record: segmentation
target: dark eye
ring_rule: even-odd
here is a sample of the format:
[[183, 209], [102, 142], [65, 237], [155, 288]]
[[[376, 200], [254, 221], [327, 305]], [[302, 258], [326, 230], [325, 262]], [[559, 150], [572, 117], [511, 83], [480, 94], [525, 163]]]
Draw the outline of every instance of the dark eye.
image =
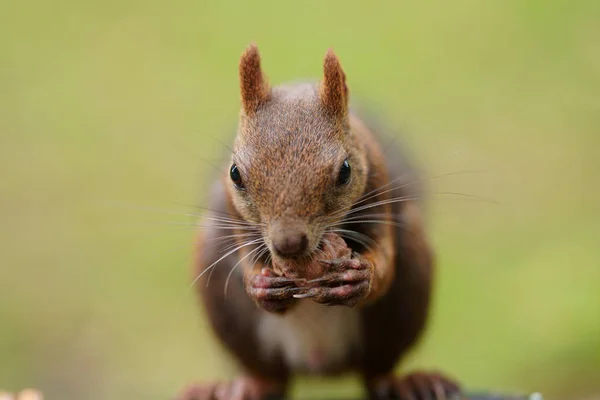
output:
[[230, 170], [230, 177], [235, 186], [239, 189], [243, 189], [244, 188], [242, 180], [241, 175], [238, 168], [235, 164], [233, 164]]
[[337, 185], [342, 185], [346, 184], [350, 181], [351, 173], [351, 168], [347, 160], [345, 160], [342, 165], [339, 171]]

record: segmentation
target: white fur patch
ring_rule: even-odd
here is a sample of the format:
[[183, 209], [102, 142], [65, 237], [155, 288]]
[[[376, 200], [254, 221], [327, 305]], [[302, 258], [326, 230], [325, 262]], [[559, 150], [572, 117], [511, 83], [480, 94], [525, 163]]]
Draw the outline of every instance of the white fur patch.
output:
[[340, 306], [324, 306], [309, 300], [301, 300], [297, 305], [283, 315], [265, 313], [261, 315], [258, 330], [258, 336], [263, 347], [262, 351], [268, 357], [274, 353], [281, 353], [292, 371], [314, 373], [325, 371], [329, 368], [344, 362], [351, 350], [360, 345], [361, 335], [358, 310]]

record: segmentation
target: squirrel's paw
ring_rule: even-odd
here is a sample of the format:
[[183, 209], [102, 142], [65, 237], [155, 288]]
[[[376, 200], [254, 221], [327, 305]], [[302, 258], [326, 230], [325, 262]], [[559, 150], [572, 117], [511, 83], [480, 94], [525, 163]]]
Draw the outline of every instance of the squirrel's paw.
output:
[[176, 400], [252, 400], [283, 399], [283, 389], [278, 390], [273, 385], [248, 377], [241, 377], [228, 382], [204, 384], [194, 384], [187, 387], [174, 399]]
[[371, 382], [368, 389], [369, 393], [369, 399], [376, 400], [386, 400], [390, 399], [407, 400], [446, 400], [457, 394], [461, 391], [458, 384], [446, 377], [438, 373], [416, 372], [408, 375], [399, 377], [395, 376], [387, 377]]
[[301, 292], [306, 289], [298, 286], [298, 283], [304, 283], [305, 279], [291, 279], [275, 275], [271, 270], [265, 267], [258, 273], [248, 279], [246, 285], [246, 290], [248, 294], [261, 309], [272, 312], [282, 312], [288, 309], [296, 300], [293, 295]]
[[319, 303], [327, 305], [343, 305], [351, 307], [368, 296], [370, 290], [373, 271], [372, 264], [367, 260], [359, 255], [354, 254], [352, 258], [345, 258], [319, 261], [327, 266], [328, 270], [322, 277], [307, 281], [306, 284], [308, 288], [305, 293], [294, 294], [294, 298], [309, 298]]

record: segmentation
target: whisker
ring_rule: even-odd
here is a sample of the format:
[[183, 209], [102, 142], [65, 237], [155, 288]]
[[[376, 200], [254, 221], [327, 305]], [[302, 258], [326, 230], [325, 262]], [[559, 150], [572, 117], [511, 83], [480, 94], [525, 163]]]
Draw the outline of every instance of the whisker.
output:
[[[350, 215], [371, 208], [389, 204], [397, 203], [405, 201], [417, 200], [422, 199], [418, 196], [408, 195], [410, 196], [403, 196], [379, 201], [372, 203], [350, 210], [346, 215]], [[435, 192], [431, 194], [440, 195], [452, 195], [461, 198], [480, 201], [488, 203], [497, 204], [503, 204], [496, 201], [478, 196], [464, 193], [452, 192]]]
[[257, 253], [255, 257], [250, 261], [252, 262], [254, 266], [262, 256], [263, 257], [266, 252], [269, 251], [268, 246], [267, 247], [265, 242], [264, 246], [265, 246], [263, 250], [261, 252]]
[[366, 235], [356, 231], [345, 229], [334, 228], [336, 229], [328, 229], [328, 231], [333, 232], [337, 234], [342, 237], [345, 237], [349, 239], [353, 240], [362, 245], [370, 251], [372, 251], [372, 248], [367, 242], [373, 243], [371, 244], [376, 245], [378, 244], [375, 241]]
[[[256, 256], [251, 259], [251, 266], [245, 270], [244, 275], [245, 278], [247, 273], [252, 271], [257, 262], [259, 261], [261, 257], [263, 257], [265, 253], [269, 252], [269, 250], [268, 246], [264, 243], [262, 244], [266, 247], [264, 249], [255, 255]], [[269, 253], [265, 266], [268, 265], [268, 258], [270, 257], [270, 253]]]
[[[219, 250], [219, 253], [223, 253], [226, 252], [237, 245], [238, 245], [238, 241], [234, 238], [234, 242], [233, 243], [228, 245], [224, 248]], [[261, 238], [261, 234], [256, 234], [254, 235], [249, 237], [249, 239], [254, 238], [259, 239], [257, 238]]]
[[[192, 228], [199, 228], [203, 230], [219, 229], [223, 230], [236, 231], [242, 231], [250, 233], [253, 232], [258, 234], [262, 233], [260, 229], [255, 227], [242, 226], [228, 225], [221, 225], [201, 224], [196, 222], [184, 223], [186, 222], [163, 221], [147, 221], [142, 224], [146, 224], [154, 226], [166, 225], [169, 226], [176, 226]], [[212, 239], [216, 240], [217, 238]]]
[[361, 238], [372, 243], [372, 244], [376, 244], [376, 242], [368, 236], [362, 233], [353, 230], [336, 228], [334, 229], [329, 229], [329, 231], [337, 233], [341, 233], [358, 238]]
[[387, 151], [391, 150], [389, 149], [394, 149], [394, 146], [398, 139], [399, 139], [399, 135], [395, 134], [397, 135], [393, 135], [392, 137], [383, 148], [383, 155], [386, 155]]
[[218, 142], [228, 150], [229, 152], [234, 153], [233, 149], [226, 143], [223, 141], [218, 137], [212, 134], [203, 132], [205, 133], [202, 134], [206, 134], [209, 136], [214, 140]]
[[362, 206], [354, 209], [351, 209], [346, 215], [354, 214], [367, 209], [376, 207], [389, 204], [413, 200], [418, 200], [419, 198], [418, 196], [414, 196], [404, 196], [383, 200], [368, 204]]
[[[321, 240], [325, 245], [330, 246], [331, 246], [331, 244], [329, 240], [323, 237], [322, 236]], [[323, 256], [327, 256], [327, 255], [323, 249], [318, 249]]]
[[237, 226], [232, 224], [228, 225], [210, 225], [195, 223], [190, 223], [168, 222], [163, 222], [162, 224], [193, 227], [204, 228], [208, 229], [215, 228], [221, 229], [238, 230], [242, 230], [260, 232], [257, 227], [243, 226]]
[[[409, 175], [406, 173], [401, 176], [397, 178], [392, 180], [385, 184], [366, 193], [359, 197], [353, 205], [359, 204], [369, 199], [377, 196], [383, 193], [375, 193], [404, 179]], [[411, 183], [406, 183], [399, 186], [395, 188], [395, 189], [399, 189]], [[414, 181], [417, 182], [419, 181]]]
[[[244, 246], [239, 247], [237, 248], [233, 248], [237, 244], [236, 242], [233, 246], [229, 247], [234, 249], [227, 254], [232, 254], [230, 253], [238, 250], [247, 245], [251, 245], [253, 244], [260, 243], [261, 240], [265, 240], [261, 237], [258, 238], [249, 242], [245, 242]], [[208, 288], [213, 273], [215, 269], [214, 266], [208, 276], [206, 285]]]
[[[216, 173], [220, 175], [223, 171], [223, 168], [210, 160], [203, 157], [202, 154], [197, 152], [190, 149], [191, 146], [187, 145], [179, 140], [172, 136], [168, 138], [173, 148], [180, 152], [186, 153], [187, 156], [194, 161], [198, 160], [204, 163], [213, 168]], [[211, 160], [214, 161], [223, 161], [221, 160]]]
[[343, 226], [350, 224], [376, 223], [394, 226], [401, 228], [404, 228], [408, 225], [398, 222], [382, 220], [357, 220], [355, 221], [350, 221], [346, 222], [342, 221], [338, 223], [330, 225], [329, 224], [330, 227]]
[[[380, 195], [411, 185], [430, 180], [438, 179], [444, 177], [456, 175], [473, 174], [473, 173], [482, 172], [478, 170], [467, 170], [463, 171], [458, 171], [430, 176], [407, 182], [393, 188], [379, 192], [379, 191], [404, 179], [408, 176], [408, 172], [399, 177], [375, 189], [374, 189], [358, 198], [356, 202], [353, 203], [352, 207], [354, 207]], [[344, 211], [342, 209], [339, 213], [334, 213], [331, 217], [333, 220], [343, 215]]]
[[461, 175], [474, 173], [482, 171], [472, 170], [468, 170], [464, 171], [458, 171], [449, 173], [434, 175], [405, 183], [399, 186], [378, 193], [374, 193], [389, 186], [407, 177], [409, 173], [406, 173], [399, 177], [359, 197], [358, 201], [353, 204], [353, 206], [360, 204], [374, 197], [384, 194], [388, 192], [402, 188], [406, 186], [414, 184], [427, 180], [432, 180], [444, 177], [455, 175]]
[[[258, 243], [263, 238], [260, 238], [249, 242], [247, 242], [231, 250], [224, 255], [222, 256], [202, 271], [193, 281], [190, 286], [190, 288], [194, 286], [198, 280], [199, 279], [208, 271], [214, 269], [214, 266], [225, 258], [232, 254], [238, 250], [244, 247]], [[209, 280], [210, 278], [210, 273], [209, 275]], [[208, 286], [208, 282], [207, 280], [207, 284]]]
[[[398, 186], [373, 195], [359, 201], [355, 202], [352, 206], [352, 207], [356, 207], [356, 206], [374, 198], [381, 195], [401, 188], [408, 185], [409, 184], [405, 184]], [[341, 210], [329, 216], [329, 220], [333, 220], [334, 221], [344, 215], [345, 210]], [[351, 208], [350, 211], [354, 211], [357, 209], [355, 208]], [[379, 201], [383, 201], [385, 200], [381, 200]]]
[[263, 242], [261, 245], [256, 248], [252, 250], [238, 261], [231, 269], [226, 279], [224, 287], [224, 297], [227, 298], [227, 291], [230, 279], [237, 266], [241, 264], [244, 260], [259, 250], [264, 246], [266, 246], [267, 245]]
[[267, 255], [267, 258], [265, 264], [268, 265], [266, 266], [271, 265], [271, 264], [273, 260], [272, 253], [269, 251]]
[[260, 223], [256, 223], [247, 221], [240, 219], [236, 219], [220, 217], [209, 216], [205, 216], [202, 218], [207, 219], [213, 221], [219, 222], [234, 223], [240, 225], [254, 226], [259, 227], [259, 226], [263, 226], [266, 224]]
[[366, 214], [362, 214], [348, 217], [339, 222], [345, 221], [349, 221], [362, 218], [367, 218], [382, 217], [394, 219], [398, 217], [396, 214], [382, 213], [368, 213]]
[[223, 253], [234, 247], [239, 243], [240, 239], [243, 240], [254, 239], [260, 237], [260, 233], [247, 233], [243, 234], [231, 235], [226, 235], [222, 237], [212, 238], [206, 241], [209, 242], [214, 242], [217, 247], [219, 253]]
[[365, 247], [368, 251], [372, 252], [373, 250], [371, 246], [364, 241], [353, 236], [346, 234], [338, 233], [340, 237], [354, 241], [360, 244]]
[[466, 193], [456, 192], [433, 192], [432, 194], [452, 195], [471, 199], [493, 204], [499, 205], [503, 205], [504, 204], [500, 202], [493, 199], [488, 198], [481, 196]]
[[[103, 203], [107, 204], [111, 204], [112, 206], [131, 209], [134, 209], [138, 211], [147, 211], [158, 212], [167, 214], [187, 216], [194, 217], [199, 217], [203, 215], [202, 213], [187, 212], [164, 209], [156, 207], [147, 206], [143, 206], [135, 204], [129, 204], [121, 202], [111, 201], [104, 201]], [[226, 212], [212, 209], [207, 207], [199, 206], [192, 206], [195, 208], [200, 209], [204, 211], [219, 214], [223, 214], [229, 217], [237, 218], [237, 216]]]
[[321, 256], [325, 258], [326, 254], [325, 254], [324, 250], [318, 248], [308, 256], [311, 263], [312, 263], [316, 260], [322, 259]]
[[226, 235], [220, 236], [213, 238], [207, 239], [207, 241], [219, 241], [227, 239], [232, 239], [248, 237], [260, 235], [260, 233], [256, 232], [258, 233], [245, 233]]

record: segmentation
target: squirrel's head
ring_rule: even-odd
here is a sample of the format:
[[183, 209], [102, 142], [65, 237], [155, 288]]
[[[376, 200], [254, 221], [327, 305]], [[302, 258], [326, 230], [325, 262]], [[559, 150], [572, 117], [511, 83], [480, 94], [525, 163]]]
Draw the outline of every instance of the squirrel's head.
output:
[[271, 88], [261, 69], [260, 56], [256, 45], [250, 45], [241, 56], [239, 67], [242, 106], [238, 131], [234, 145], [227, 185], [236, 210], [248, 221], [262, 224], [264, 238], [270, 250], [280, 257], [297, 257], [309, 255], [316, 250], [326, 229], [341, 219], [363, 192], [366, 184], [368, 171], [364, 145], [350, 130], [346, 77], [337, 56], [329, 49], [324, 60], [324, 74], [322, 80], [315, 84], [306, 83]]

